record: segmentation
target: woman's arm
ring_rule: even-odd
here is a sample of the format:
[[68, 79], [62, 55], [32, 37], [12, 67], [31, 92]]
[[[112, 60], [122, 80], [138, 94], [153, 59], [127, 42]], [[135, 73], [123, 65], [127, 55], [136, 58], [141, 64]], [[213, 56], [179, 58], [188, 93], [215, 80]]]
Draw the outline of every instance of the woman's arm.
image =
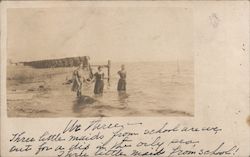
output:
[[91, 83], [95, 82], [96, 77], [96, 73], [94, 75], [93, 73], [93, 77], [87, 82]]
[[105, 76], [104, 72], [103, 71], [102, 76], [103, 81]]
[[78, 71], [76, 71], [76, 80], [79, 85], [83, 84], [82, 83], [81, 78], [80, 80], [81, 77]]

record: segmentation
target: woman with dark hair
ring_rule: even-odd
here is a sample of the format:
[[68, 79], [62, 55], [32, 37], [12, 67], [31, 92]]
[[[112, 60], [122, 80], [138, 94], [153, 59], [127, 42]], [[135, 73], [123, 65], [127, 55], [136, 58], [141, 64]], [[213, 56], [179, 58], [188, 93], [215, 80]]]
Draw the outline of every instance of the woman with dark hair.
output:
[[94, 94], [98, 95], [103, 93], [104, 83], [104, 72], [102, 70], [102, 66], [98, 66], [98, 71], [94, 74], [95, 82], [94, 90]]
[[121, 69], [122, 70], [118, 71], [118, 76], [119, 74], [120, 78], [118, 82], [117, 90], [120, 92], [121, 91], [126, 91], [126, 76], [125, 65], [121, 65]]

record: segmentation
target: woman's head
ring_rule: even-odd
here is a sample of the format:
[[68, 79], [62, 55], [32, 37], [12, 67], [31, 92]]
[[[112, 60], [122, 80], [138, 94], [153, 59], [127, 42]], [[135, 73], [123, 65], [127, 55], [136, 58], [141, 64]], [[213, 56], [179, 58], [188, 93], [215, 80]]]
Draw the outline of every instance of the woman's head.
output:
[[83, 63], [80, 63], [78, 67], [79, 68], [83, 68]]
[[122, 71], [123, 70], [125, 70], [125, 65], [123, 63], [121, 66]]
[[98, 66], [98, 71], [102, 71], [102, 66]]

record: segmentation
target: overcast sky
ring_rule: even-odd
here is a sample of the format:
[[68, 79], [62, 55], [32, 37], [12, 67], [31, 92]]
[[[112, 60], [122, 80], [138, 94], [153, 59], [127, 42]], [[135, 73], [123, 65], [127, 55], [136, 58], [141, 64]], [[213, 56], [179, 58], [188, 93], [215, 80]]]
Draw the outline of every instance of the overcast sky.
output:
[[8, 9], [8, 46], [8, 58], [14, 61], [24, 61], [44, 59], [69, 57], [74, 56], [90, 56], [92, 60], [103, 61], [110, 59], [114, 61], [164, 61], [180, 59], [193, 60], [192, 43], [192, 14], [191, 10], [180, 8], [157, 8], [149, 7], [145, 8], [131, 7], [122, 7], [118, 8], [114, 7], [80, 7], [78, 8], [46, 8], [42, 9], [38, 8], [28, 9]]

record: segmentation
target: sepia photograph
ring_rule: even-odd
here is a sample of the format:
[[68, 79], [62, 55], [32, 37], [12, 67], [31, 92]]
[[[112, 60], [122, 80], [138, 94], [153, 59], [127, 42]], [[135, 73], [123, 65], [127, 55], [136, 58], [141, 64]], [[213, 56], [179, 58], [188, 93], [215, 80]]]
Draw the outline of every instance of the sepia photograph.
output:
[[102, 157], [119, 156], [149, 156], [180, 157], [186, 156], [193, 157], [230, 157], [234, 156], [245, 157], [250, 155], [250, 140], [249, 72], [249, 44], [250, 18], [248, 1], [203, 1], [189, 0], [174, 1], [170, 0], [154, 1], [120, 0], [122, 1], [98, 0], [93, 1], [85, 0], [46, 0], [38, 1], [28, 0], [18, 1], [9, 0], [0, 2], [1, 47], [1, 83], [0, 157], [69, 157], [98, 156]]
[[29, 118], [52, 117], [146, 117], [178, 116], [194, 117], [194, 67], [193, 38], [193, 14], [192, 9], [179, 7], [173, 8], [169, 7], [101, 7], [90, 6], [86, 7], [30, 8], [7, 8], [7, 73], [6, 77], [7, 87], [7, 117], [25, 117]]

